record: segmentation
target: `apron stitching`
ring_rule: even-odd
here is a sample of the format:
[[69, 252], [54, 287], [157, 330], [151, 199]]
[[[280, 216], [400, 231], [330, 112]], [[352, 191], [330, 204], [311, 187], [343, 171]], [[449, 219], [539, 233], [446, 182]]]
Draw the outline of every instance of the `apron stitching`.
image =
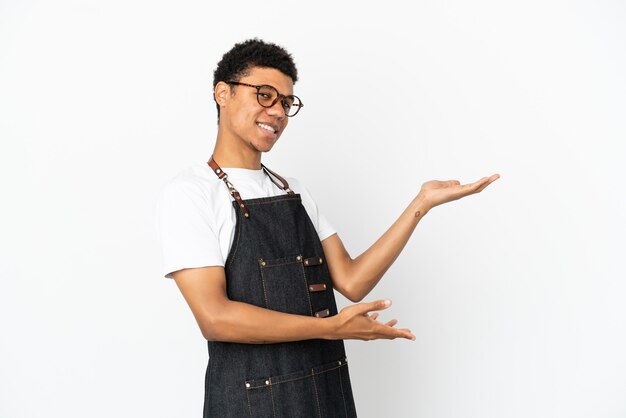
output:
[[341, 393], [344, 407], [345, 417], [347, 418], [348, 416], [346, 403], [345, 399], [343, 386], [342, 382], [341, 369], [339, 368], [337, 368], [338, 373], [339, 377]]
[[246, 390], [246, 394], [248, 403], [248, 410], [250, 418], [252, 418], [252, 413], [250, 399], [249, 392], [250, 391]]
[[270, 309], [268, 308], [269, 304], [266, 289], [264, 276], [263, 271], [263, 269], [260, 269], [262, 284], [265, 302], [266, 308]]
[[[276, 413], [275, 409], [274, 400], [272, 389], [271, 383], [270, 385], [269, 386], [270, 396], [272, 403], [272, 408], [273, 416], [274, 418], [276, 417]], [[271, 382], [271, 378], [270, 381]]]
[[265, 266], [265, 268], [269, 268], [282, 266], [294, 264], [299, 263], [295, 261], [289, 261], [284, 263], [278, 264], [269, 264]]
[[313, 315], [313, 311], [311, 301], [310, 294], [308, 290], [308, 282], [306, 272], [302, 263], [300, 263], [303, 275], [304, 282], [307, 298], [308, 303], [310, 310], [310, 314]]
[[[314, 376], [320, 375], [337, 369], [343, 367], [347, 365], [345, 362], [341, 365], [335, 366], [331, 368], [326, 369], [316, 372], [312, 370], [312, 373], [303, 376], [285, 380], [281, 380], [277, 382], [271, 380], [275, 378], [270, 378], [270, 382], [270, 386], [282, 384], [304, 379]], [[247, 390], [262, 388], [266, 387], [269, 385], [264, 384], [256, 386], [250, 386]]]
[[316, 402], [317, 408], [318, 417], [321, 418], [321, 409], [319, 403], [319, 398], [318, 394], [317, 385], [315, 377], [315, 374], [312, 368], [312, 375], [311, 375], [313, 382], [315, 393]]
[[275, 200], [270, 201], [256, 202], [252, 202], [246, 201], [247, 206], [261, 205], [274, 204], [278, 202], [293, 200], [298, 201], [296, 200], [301, 200], [300, 195], [277, 195], [279, 196], [275, 196], [268, 198], [259, 198], [262, 199], [268, 199], [272, 198]]

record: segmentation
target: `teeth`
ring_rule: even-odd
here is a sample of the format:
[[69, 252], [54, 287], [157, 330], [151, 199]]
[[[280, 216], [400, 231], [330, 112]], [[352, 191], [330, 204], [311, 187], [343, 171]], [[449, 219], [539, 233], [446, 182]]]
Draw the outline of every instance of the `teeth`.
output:
[[261, 123], [257, 123], [257, 125], [263, 129], [267, 130], [273, 133], [277, 132], [276, 131], [274, 128], [268, 125]]

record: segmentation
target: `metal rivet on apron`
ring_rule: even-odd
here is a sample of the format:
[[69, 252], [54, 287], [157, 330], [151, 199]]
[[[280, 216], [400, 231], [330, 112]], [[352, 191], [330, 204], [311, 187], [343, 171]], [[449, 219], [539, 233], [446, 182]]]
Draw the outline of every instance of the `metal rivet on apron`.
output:
[[308, 259], [307, 261], [306, 259], [304, 262], [305, 265], [308, 265], [309, 263]]
[[251, 384], [250, 386], [250, 383], [246, 382], [245, 384], [246, 388], [250, 388]]
[[248, 215], [250, 214], [246, 213], [243, 215], [247, 218], [250, 216]]
[[270, 383], [269, 379], [268, 381], [267, 379], [265, 382], [266, 385], [269, 385]]
[[317, 292], [326, 290], [327, 289], [326, 284], [322, 283], [320, 284], [313, 284], [308, 286], [309, 291], [313, 292]]
[[342, 362], [340, 361], [338, 361], [338, 365], [341, 366], [342, 364]]
[[323, 263], [323, 260], [320, 256], [319, 261], [320, 264]]
[[302, 259], [302, 258], [299, 254], [296, 258], [297, 261], [301, 261]]
[[218, 168], [216, 171], [217, 174], [221, 173], [221, 169]]
[[242, 202], [240, 205], [241, 209], [242, 208], [245, 206]]
[[259, 259], [260, 266], [262, 267], [266, 266], [266, 262], [261, 258], [262, 259]]
[[316, 317], [320, 318], [324, 318], [330, 315], [330, 313], [329, 309], [325, 309], [325, 310], [320, 311], [316, 313], [315, 314]]

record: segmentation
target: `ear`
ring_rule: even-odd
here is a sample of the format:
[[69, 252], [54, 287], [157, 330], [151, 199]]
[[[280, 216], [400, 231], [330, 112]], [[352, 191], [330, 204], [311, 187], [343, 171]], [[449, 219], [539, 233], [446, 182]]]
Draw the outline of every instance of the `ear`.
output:
[[228, 97], [230, 96], [230, 86], [226, 83], [221, 81], [217, 83], [214, 89], [214, 97], [217, 103], [222, 107], [226, 105]]

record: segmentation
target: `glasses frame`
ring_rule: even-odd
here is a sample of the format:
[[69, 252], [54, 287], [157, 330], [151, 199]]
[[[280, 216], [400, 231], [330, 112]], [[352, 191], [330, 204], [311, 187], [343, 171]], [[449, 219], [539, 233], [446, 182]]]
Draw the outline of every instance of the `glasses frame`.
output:
[[[256, 94], [259, 105], [265, 108], [270, 108], [274, 106], [280, 99], [283, 111], [287, 117], [292, 117], [296, 115], [304, 105], [299, 97], [294, 95], [284, 95], [279, 92], [276, 88], [270, 85], [255, 85], [234, 81], [226, 81], [227, 84], [232, 85], [237, 85], [251, 87], [256, 88], [257, 91]], [[259, 97], [260, 93], [260, 89], [264, 87], [268, 87], [276, 91], [277, 95], [270, 105], [263, 105], [261, 102]], [[300, 103], [290, 105], [290, 107], [297, 107], [297, 110], [292, 115], [288, 115], [285, 109], [285, 98], [293, 98], [297, 99]]]

